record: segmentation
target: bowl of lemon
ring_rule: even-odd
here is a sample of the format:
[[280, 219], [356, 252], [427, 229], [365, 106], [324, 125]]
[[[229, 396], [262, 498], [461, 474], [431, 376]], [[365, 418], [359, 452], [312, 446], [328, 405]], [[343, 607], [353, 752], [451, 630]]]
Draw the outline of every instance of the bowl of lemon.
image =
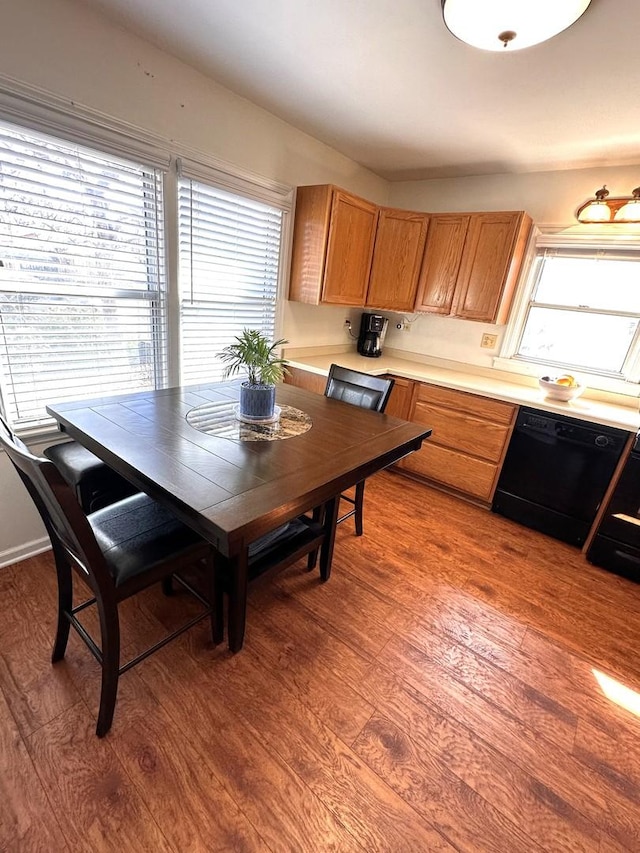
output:
[[539, 384], [545, 395], [549, 399], [557, 400], [567, 402], [576, 398], [584, 391], [585, 386], [579, 383], [574, 376], [566, 373], [556, 377], [544, 376], [539, 379]]

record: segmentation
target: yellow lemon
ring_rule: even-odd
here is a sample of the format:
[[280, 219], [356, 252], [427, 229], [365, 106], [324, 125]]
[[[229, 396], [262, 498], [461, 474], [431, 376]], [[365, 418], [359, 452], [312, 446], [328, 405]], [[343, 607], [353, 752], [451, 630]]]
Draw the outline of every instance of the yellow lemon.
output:
[[575, 385], [576, 381], [574, 377], [568, 374], [565, 374], [556, 379], [556, 384], [564, 386], [568, 386], [570, 387]]

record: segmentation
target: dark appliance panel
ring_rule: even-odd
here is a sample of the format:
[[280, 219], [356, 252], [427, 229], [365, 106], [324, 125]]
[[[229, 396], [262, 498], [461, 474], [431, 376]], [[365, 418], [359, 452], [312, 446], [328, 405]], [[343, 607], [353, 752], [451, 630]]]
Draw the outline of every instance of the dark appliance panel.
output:
[[500, 476], [493, 503], [493, 510], [523, 524], [575, 545], [583, 545], [629, 435], [625, 431], [593, 424], [564, 416], [522, 407], [519, 413]]
[[587, 559], [594, 564], [640, 582], [640, 434], [636, 441], [612, 495], [601, 523], [587, 554]]

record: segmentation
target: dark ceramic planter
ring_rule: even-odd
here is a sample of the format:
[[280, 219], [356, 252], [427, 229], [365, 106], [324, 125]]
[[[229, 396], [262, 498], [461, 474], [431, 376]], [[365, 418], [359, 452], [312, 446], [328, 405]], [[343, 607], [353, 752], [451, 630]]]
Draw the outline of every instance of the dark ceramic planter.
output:
[[273, 417], [275, 408], [275, 392], [276, 390], [274, 385], [251, 385], [245, 382], [241, 384], [240, 397], [240, 414], [244, 417], [252, 419], [265, 419]]

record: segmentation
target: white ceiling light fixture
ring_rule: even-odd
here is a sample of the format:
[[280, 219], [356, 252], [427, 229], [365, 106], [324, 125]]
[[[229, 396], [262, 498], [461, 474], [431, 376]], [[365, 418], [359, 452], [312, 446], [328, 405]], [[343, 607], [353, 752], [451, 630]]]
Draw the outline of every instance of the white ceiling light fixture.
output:
[[572, 25], [586, 10], [592, 0], [442, 0], [442, 8], [445, 24], [454, 36], [474, 47], [486, 50], [511, 52], [546, 41]]

